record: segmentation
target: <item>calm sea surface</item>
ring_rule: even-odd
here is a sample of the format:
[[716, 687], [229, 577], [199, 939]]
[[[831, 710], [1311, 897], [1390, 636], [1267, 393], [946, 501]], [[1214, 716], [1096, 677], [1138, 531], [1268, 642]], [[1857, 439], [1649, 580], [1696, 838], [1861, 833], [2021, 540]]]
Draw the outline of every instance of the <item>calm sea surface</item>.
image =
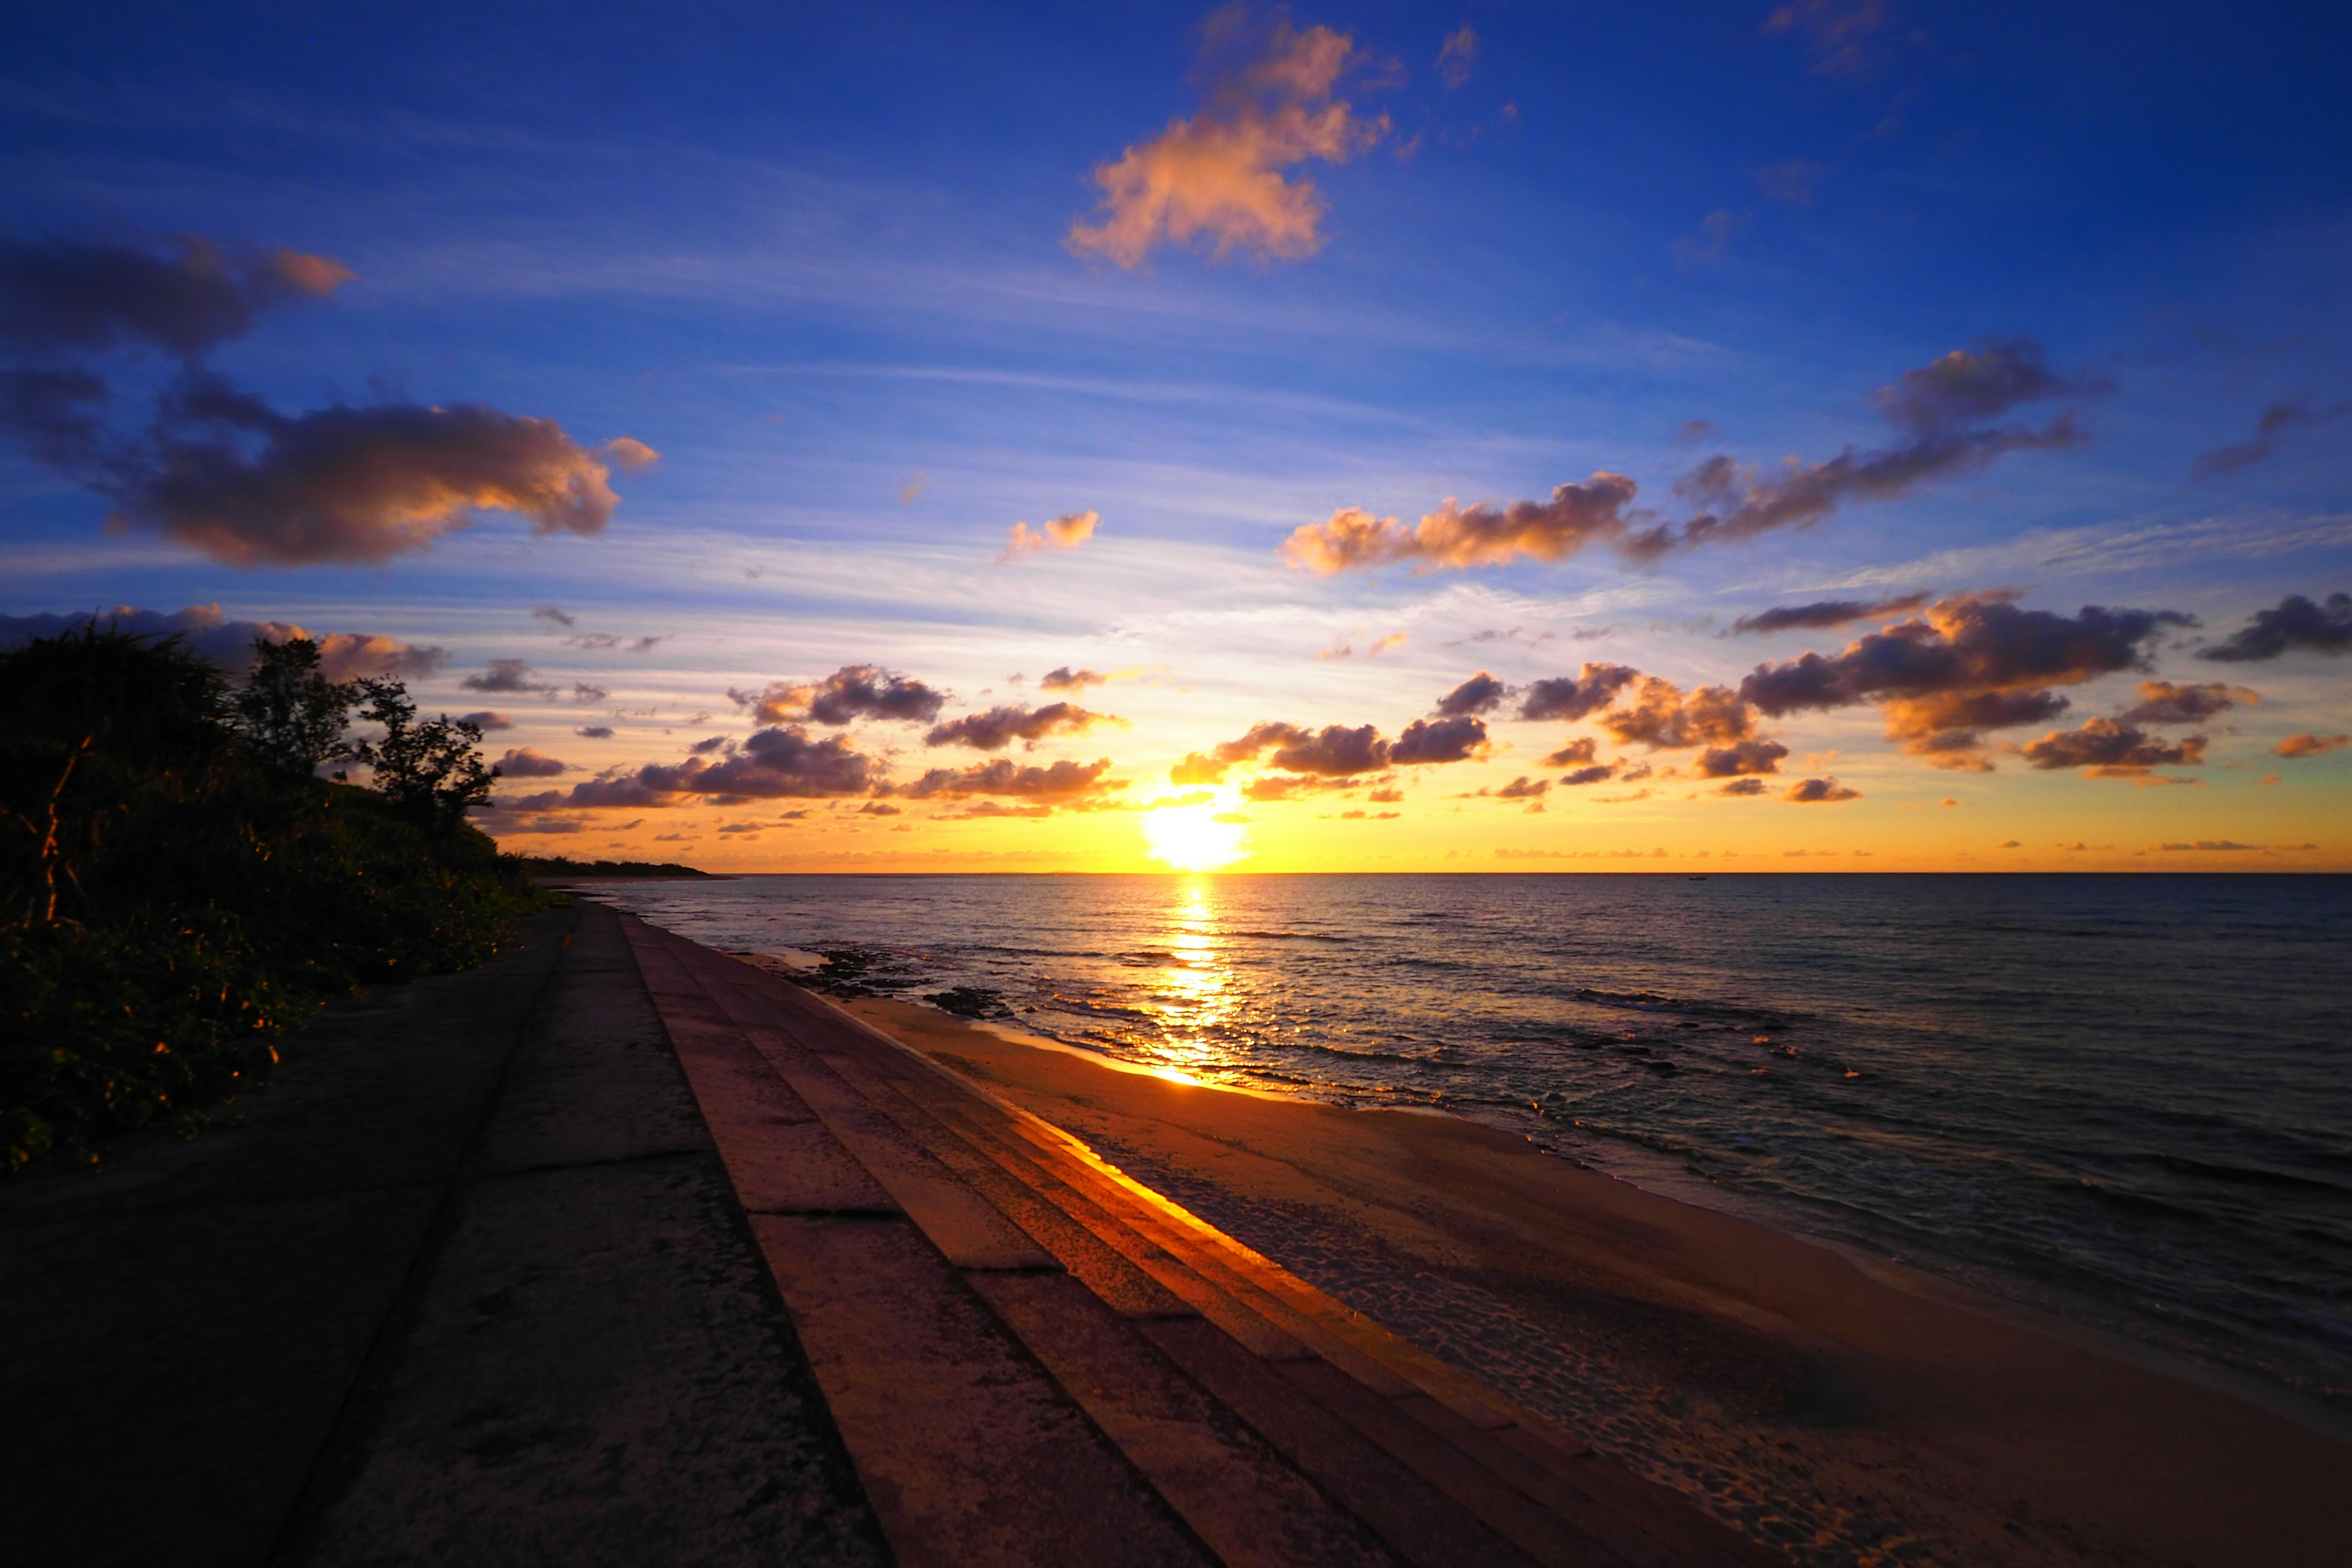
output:
[[599, 887], [597, 895], [709, 945], [827, 959], [828, 975], [914, 1000], [946, 994], [957, 1007], [1130, 1062], [1175, 1067], [1200, 1079], [1342, 1101], [1431, 1105], [1527, 1133], [1567, 1156], [1673, 1192], [1706, 1196], [2352, 1404], [2352, 879], [2307, 877], [1328, 876], [778, 877]]

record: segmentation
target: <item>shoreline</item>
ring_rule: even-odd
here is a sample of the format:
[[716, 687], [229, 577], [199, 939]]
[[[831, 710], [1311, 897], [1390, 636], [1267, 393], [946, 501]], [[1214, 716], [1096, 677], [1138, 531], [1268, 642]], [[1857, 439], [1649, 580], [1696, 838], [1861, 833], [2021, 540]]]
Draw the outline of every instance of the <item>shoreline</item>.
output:
[[2352, 1525], [2352, 1504], [2326, 1502], [2352, 1471], [2352, 1422], [2287, 1390], [1821, 1237], [1594, 1170], [1453, 1112], [1392, 1117], [1266, 1091], [1233, 1091], [894, 999], [855, 998], [842, 1008], [1095, 1145], [1104, 1157], [1371, 1317], [1503, 1388], [1744, 1528], [1782, 1514], [1809, 1541], [1801, 1561], [2085, 1563], [2136, 1553], [2154, 1561], [2324, 1563]]

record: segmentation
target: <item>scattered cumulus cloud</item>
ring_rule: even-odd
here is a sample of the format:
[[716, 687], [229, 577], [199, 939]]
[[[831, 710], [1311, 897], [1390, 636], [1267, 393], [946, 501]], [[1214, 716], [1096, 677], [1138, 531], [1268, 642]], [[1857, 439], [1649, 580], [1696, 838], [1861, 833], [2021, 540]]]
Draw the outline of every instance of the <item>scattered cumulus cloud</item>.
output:
[[1162, 244], [1193, 248], [1220, 258], [1236, 251], [1268, 260], [1302, 260], [1322, 247], [1326, 202], [1313, 183], [1290, 172], [1310, 160], [1342, 164], [1370, 150], [1390, 130], [1386, 114], [1366, 119], [1336, 95], [1341, 76], [1360, 60], [1351, 37], [1320, 25], [1297, 30], [1283, 16], [1259, 26], [1236, 5], [1211, 16], [1202, 66], [1204, 102], [1195, 117], [1174, 119], [1156, 138], [1133, 145], [1093, 172], [1103, 196], [1094, 223], [1076, 222], [1065, 237], [1070, 250], [1134, 269]]
[[518, 658], [490, 659], [484, 669], [466, 676], [458, 682], [465, 689], [488, 694], [534, 694], [551, 698], [560, 693], [561, 688], [555, 684], [544, 681], [525, 659]]
[[1838, 803], [1861, 798], [1861, 792], [1841, 784], [1834, 777], [1804, 779], [1791, 785], [1782, 795], [1783, 800], [1798, 804], [1817, 804]]
[[1024, 521], [1017, 521], [1007, 531], [1005, 550], [997, 559], [1002, 563], [1035, 552], [1047, 549], [1072, 549], [1092, 539], [1100, 521], [1097, 511], [1087, 510], [1051, 518], [1036, 531], [1030, 531]]
[[831, 726], [844, 726], [863, 718], [909, 722], [935, 721], [947, 699], [946, 693], [918, 679], [867, 664], [843, 666], [821, 680], [810, 682], [775, 682], [757, 692], [730, 688], [726, 694], [738, 707], [749, 710], [759, 723], [772, 724], [803, 718]]
[[1089, 711], [1064, 700], [1035, 709], [1022, 705], [1003, 705], [938, 724], [926, 733], [925, 743], [929, 746], [963, 745], [984, 751], [1000, 751], [1016, 740], [1033, 743], [1057, 734], [1078, 735], [1102, 724], [1124, 724], [1124, 720]]
[[1900, 595], [1869, 600], [1831, 600], [1790, 606], [1778, 606], [1737, 619], [1725, 636], [1764, 634], [1796, 628], [1831, 628], [1858, 620], [1919, 608], [1930, 596], [1923, 591]]
[[2289, 736], [2278, 742], [2273, 753], [2282, 758], [2292, 760], [2318, 756], [2352, 746], [2352, 734], [2338, 733], [2326, 735], [2306, 732]]
[[2255, 662], [2271, 660], [2297, 650], [2334, 656], [2352, 650], [2352, 595], [2336, 593], [2320, 605], [2301, 595], [2289, 595], [2273, 607], [2254, 612], [2248, 624], [2221, 643], [2200, 649], [2200, 658], [2223, 662]]
[[529, 747], [508, 750], [496, 764], [503, 776], [513, 778], [532, 778], [555, 776], [571, 770], [568, 763], [540, 753]]
[[156, 348], [192, 360], [224, 342], [247, 335], [265, 312], [328, 297], [355, 275], [336, 260], [288, 249], [233, 247], [193, 235], [174, 237], [157, 247], [63, 240], [35, 242], [0, 239], [0, 344], [27, 354], [100, 351], [124, 343]]

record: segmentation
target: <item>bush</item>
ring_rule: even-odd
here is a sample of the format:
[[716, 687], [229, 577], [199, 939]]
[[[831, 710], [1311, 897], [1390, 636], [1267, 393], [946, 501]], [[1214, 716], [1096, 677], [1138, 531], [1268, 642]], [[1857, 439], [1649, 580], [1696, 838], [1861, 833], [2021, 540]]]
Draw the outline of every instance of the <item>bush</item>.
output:
[[[231, 700], [218, 673], [176, 648], [89, 628], [0, 654], [0, 825], [11, 837], [0, 892], [0, 1171], [47, 1157], [90, 1163], [97, 1139], [185, 1117], [187, 1112], [260, 1080], [278, 1058], [270, 1037], [330, 997], [358, 986], [461, 969], [487, 960], [532, 899], [527, 878], [490, 840], [437, 801], [320, 780], [289, 766], [288, 757], [331, 752], [316, 703], [289, 725], [284, 700]], [[482, 773], [478, 758], [446, 746], [429, 761], [469, 781]], [[297, 655], [276, 658], [278, 671], [315, 681], [314, 663]]]

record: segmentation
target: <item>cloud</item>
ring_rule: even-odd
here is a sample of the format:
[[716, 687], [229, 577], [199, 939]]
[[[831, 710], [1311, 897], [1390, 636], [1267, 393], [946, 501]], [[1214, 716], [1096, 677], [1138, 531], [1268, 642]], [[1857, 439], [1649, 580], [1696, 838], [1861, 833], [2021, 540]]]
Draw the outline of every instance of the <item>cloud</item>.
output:
[[1760, 193], [1766, 199], [1794, 206], [1808, 207], [1814, 205], [1817, 199], [1816, 186], [1827, 172], [1821, 165], [1802, 159], [1755, 170], [1755, 177]]
[[552, 698], [560, 692], [560, 686], [541, 681], [536, 671], [521, 658], [491, 659], [484, 670], [465, 676], [458, 684], [466, 689], [485, 693], [513, 694], [536, 694]]
[[688, 749], [689, 755], [709, 755], [724, 750], [728, 743], [728, 736], [715, 735], [691, 744]]
[[575, 625], [575, 616], [552, 605], [544, 605], [534, 607], [530, 613], [532, 617], [550, 621], [568, 628]]
[[1596, 721], [1621, 744], [1641, 743], [1651, 750], [1681, 749], [1707, 745], [1727, 746], [1748, 738], [1755, 720], [1748, 703], [1727, 687], [1707, 687], [1685, 695], [1675, 684], [1654, 677], [1643, 677], [1634, 695], [1622, 705], [1602, 713]]
[[132, 637], [177, 637], [184, 649], [236, 677], [251, 668], [257, 637], [278, 643], [306, 637], [319, 646], [321, 675], [337, 682], [369, 676], [430, 677], [446, 663], [446, 651], [438, 646], [418, 647], [382, 634], [321, 633], [291, 622], [230, 620], [216, 603], [165, 613], [122, 605], [101, 611], [13, 616], [0, 614], [0, 648], [37, 637], [51, 637], [92, 622]]
[[668, 635], [649, 635], [630, 638], [606, 633], [585, 633], [562, 639], [568, 644], [591, 651], [620, 651], [633, 653], [647, 652], [671, 639]]
[[2225, 840], [2201, 840], [2191, 842], [2164, 842], [2156, 847], [2163, 852], [2243, 852], [2263, 851], [2265, 846], [2242, 843]]
[[610, 726], [601, 725], [593, 725], [575, 729], [574, 733], [584, 738], [596, 739], [611, 739], [615, 732]]
[[514, 729], [515, 725], [509, 715], [494, 710], [484, 710], [460, 715], [460, 721], [472, 724], [485, 734]]
[[1229, 6], [1211, 17], [1202, 72], [1206, 80], [1203, 107], [1194, 118], [1172, 120], [1163, 132], [1096, 168], [1092, 175], [1103, 193], [1096, 224], [1074, 223], [1064, 241], [1072, 251], [1135, 268], [1162, 244], [1191, 247], [1220, 258], [1237, 249], [1270, 260], [1300, 260], [1320, 249], [1325, 203], [1313, 183], [1284, 173], [1311, 159], [1342, 164], [1368, 152], [1390, 129], [1386, 115], [1366, 120], [1333, 96], [1339, 78], [1359, 58], [1351, 37], [1318, 25], [1300, 31], [1280, 17], [1252, 37], [1252, 26], [1238, 6]]
[[1055, 734], [1082, 734], [1100, 723], [1123, 724], [1117, 717], [1094, 713], [1067, 702], [1057, 702], [1033, 710], [1024, 705], [1003, 705], [934, 726], [924, 737], [927, 746], [960, 744], [985, 751], [1000, 751], [1015, 740], [1034, 742]]
[[656, 807], [677, 805], [694, 796], [725, 797], [720, 804], [755, 798], [834, 798], [866, 795], [885, 782], [880, 762], [856, 751], [843, 735], [812, 738], [803, 728], [793, 726], [758, 730], [724, 761], [714, 764], [694, 756], [678, 764], [650, 764], [579, 783], [568, 792], [532, 795], [509, 804], [515, 810], [543, 810], [562, 807]]
[[1740, 697], [1769, 717], [1876, 701], [1885, 714], [1889, 737], [1939, 766], [1990, 767], [1977, 755], [1984, 731], [2049, 721], [2069, 703], [2052, 689], [2146, 665], [2154, 638], [2168, 627], [2190, 625], [2191, 618], [2175, 612], [2085, 606], [2075, 617], [2019, 608], [2006, 595], [1966, 594], [1938, 601], [1923, 615], [1857, 638], [1833, 658], [1810, 652], [1792, 661], [1759, 665], [1741, 682]]
[[1737, 619], [1726, 636], [1769, 633], [1796, 628], [1830, 628], [1858, 620], [1918, 608], [1928, 601], [1929, 595], [1922, 591], [1875, 600], [1832, 600], [1791, 606], [1778, 606]]
[[1780, 762], [1790, 754], [1788, 748], [1775, 741], [1751, 739], [1702, 751], [1692, 769], [1700, 777], [1724, 778], [1746, 775], [1777, 773]]
[[1562, 785], [1580, 786], [1608, 781], [1616, 775], [1615, 764], [1593, 764], [1574, 769], [1558, 780]]
[[1442, 717], [1490, 712], [1501, 703], [1507, 694], [1507, 688], [1486, 671], [1481, 670], [1442, 697], [1433, 710]]
[[1002, 563], [1039, 550], [1076, 548], [1092, 538], [1099, 522], [1099, 513], [1089, 509], [1048, 519], [1039, 532], [1030, 532], [1025, 522], [1017, 521], [1007, 531], [1005, 550], [997, 559]]
[[610, 691], [604, 687], [576, 681], [572, 689], [575, 702], [585, 704], [602, 702], [609, 697]]
[[1551, 788], [1549, 781], [1532, 780], [1523, 775], [1514, 779], [1511, 783], [1493, 792], [1496, 797], [1507, 799], [1533, 799], [1545, 795]]
[[1021, 766], [1005, 758], [957, 769], [931, 769], [912, 784], [898, 788], [897, 793], [910, 799], [961, 798], [985, 795], [1055, 802], [1076, 801], [1128, 787], [1127, 781], [1105, 778], [1113, 764], [1107, 756], [1088, 764], [1063, 759], [1046, 766]]
[[2199, 657], [2215, 661], [2236, 662], [2265, 661], [2296, 650], [2335, 655], [2352, 650], [2352, 595], [2338, 593], [2330, 595], [2322, 605], [2301, 595], [2290, 595], [2273, 607], [2254, 612], [2248, 624], [2221, 643], [2200, 649]]
[[1047, 691], [1082, 691], [1091, 686], [1107, 683], [1110, 678], [1091, 669], [1074, 669], [1065, 665], [1046, 674], [1040, 681], [1041, 689]]
[[2260, 696], [2247, 688], [2213, 683], [2181, 685], [2158, 679], [2139, 682], [2140, 702], [2117, 716], [2122, 723], [2164, 725], [2200, 723], [2236, 705], [2259, 705]]
[[1672, 438], [1678, 444], [1690, 445], [1714, 439], [1721, 435], [1720, 428], [1713, 422], [1700, 417], [1682, 420], [1676, 426]]
[[1592, 737], [1583, 736], [1570, 740], [1559, 750], [1546, 756], [1543, 761], [1547, 766], [1568, 766], [1591, 763], [1595, 758], [1596, 742]]
[[2274, 754], [2285, 759], [2300, 759], [2326, 754], [2352, 745], [2352, 734], [2324, 735], [2306, 732], [2290, 736], [2281, 741], [2274, 748]]
[[1732, 239], [1748, 226], [1748, 217], [1723, 208], [1707, 213], [1694, 234], [1677, 237], [1669, 249], [1677, 266], [1696, 270], [1711, 267], [1721, 261]]
[[1477, 36], [1473, 26], [1466, 23], [1445, 38], [1437, 59], [1437, 71], [1441, 80], [1448, 89], [1458, 89], [1465, 85], [1471, 77], [1477, 52]]
[[1606, 706], [1622, 688], [1639, 678], [1639, 672], [1623, 665], [1586, 662], [1577, 677], [1550, 678], [1535, 681], [1523, 690], [1519, 719], [1529, 721], [1559, 720], [1578, 721]]
[[1762, 779], [1754, 777], [1738, 777], [1721, 786], [1716, 793], [1721, 795], [1735, 797], [1750, 797], [1761, 795], [1767, 792], [1767, 786]]
[[898, 500], [901, 506], [909, 506], [922, 495], [928, 488], [929, 482], [928, 474], [919, 470], [913, 473], [907, 483], [898, 491]]
[[192, 361], [223, 342], [246, 335], [264, 311], [328, 296], [355, 275], [338, 262], [292, 250], [227, 247], [197, 236], [179, 236], [155, 248], [95, 242], [0, 240], [0, 342], [18, 352], [37, 354], [103, 350], [126, 342], [158, 348]]
[[2190, 470], [2192, 479], [2203, 479], [2236, 472], [2274, 455], [2282, 435], [2298, 426], [2328, 422], [2352, 410], [2352, 402], [2315, 410], [2305, 398], [2271, 403], [2258, 419], [2254, 437], [2247, 441], [2226, 446], [2202, 454], [2194, 460]]
[[1400, 765], [1433, 765], [1456, 762], [1485, 754], [1488, 745], [1485, 723], [1475, 717], [1465, 714], [1431, 721], [1413, 721], [1401, 733], [1389, 751], [1390, 761]]
[[862, 717], [906, 722], [929, 722], [936, 720], [948, 694], [917, 679], [866, 664], [843, 666], [819, 682], [775, 682], [758, 693], [730, 688], [726, 695], [740, 707], [751, 710], [757, 721], [771, 724], [808, 718], [829, 726], [846, 725]]
[[2123, 776], [2159, 765], [2195, 765], [2202, 763], [2207, 743], [2204, 736], [2190, 736], [2170, 743], [2124, 722], [2095, 716], [2073, 731], [2054, 731], [2022, 747], [2022, 753], [2034, 769], [2046, 771], [2078, 767], [2102, 770], [2101, 776]]
[[1549, 562], [1571, 557], [1594, 542], [1622, 545], [1630, 533], [1625, 513], [1638, 489], [1633, 480], [1622, 475], [1598, 471], [1586, 483], [1558, 486], [1549, 502], [1519, 501], [1499, 507], [1486, 503], [1465, 509], [1452, 497], [1410, 529], [1394, 518], [1379, 518], [1358, 507], [1342, 508], [1323, 523], [1302, 525], [1286, 539], [1283, 549], [1292, 566], [1325, 574], [1412, 561], [1430, 568], [1504, 564], [1522, 555]]
[[480, 405], [340, 405], [296, 416], [282, 415], [213, 376], [187, 378], [162, 396], [151, 437], [143, 447], [123, 447], [68, 470], [117, 502], [116, 521], [144, 527], [230, 565], [379, 564], [467, 524], [478, 510], [509, 510], [530, 518], [536, 533], [598, 534], [617, 505], [607, 462], [572, 441], [552, 420], [513, 416]]
[[1823, 778], [1807, 778], [1790, 786], [1781, 796], [1785, 801], [1801, 804], [1836, 803], [1861, 798], [1861, 792], [1841, 784], [1834, 777]]
[[541, 754], [528, 747], [509, 750], [496, 763], [503, 776], [514, 778], [532, 778], [555, 776], [571, 770], [569, 764]]
[[1414, 561], [1426, 570], [1505, 564], [1521, 557], [1557, 562], [1600, 543], [1636, 564], [1652, 563], [1671, 552], [1811, 524], [1851, 503], [1902, 500], [1934, 480], [1980, 469], [2010, 452], [2068, 447], [2086, 439], [2069, 411], [2041, 427], [1992, 423], [2023, 404], [2096, 392], [2096, 385], [2069, 381], [2048, 370], [2038, 344], [2021, 338], [1986, 338], [1909, 372], [1874, 394], [1872, 401], [1897, 435], [1895, 444], [1810, 464], [1792, 458], [1769, 471], [1748, 468], [1725, 453], [1708, 458], [1676, 481], [1673, 491], [1695, 510], [1678, 526], [1633, 509], [1639, 487], [1627, 476], [1601, 470], [1584, 483], [1558, 486], [1549, 500], [1462, 507], [1452, 498], [1412, 526], [1351, 506], [1292, 531], [1282, 547], [1291, 566], [1325, 574]]
[[1869, 63], [1865, 42], [1887, 20], [1885, 0], [1791, 0], [1769, 14], [1761, 30], [1767, 34], [1801, 33], [1812, 60], [1811, 72], [1822, 75], [1851, 75], [1865, 70]]

